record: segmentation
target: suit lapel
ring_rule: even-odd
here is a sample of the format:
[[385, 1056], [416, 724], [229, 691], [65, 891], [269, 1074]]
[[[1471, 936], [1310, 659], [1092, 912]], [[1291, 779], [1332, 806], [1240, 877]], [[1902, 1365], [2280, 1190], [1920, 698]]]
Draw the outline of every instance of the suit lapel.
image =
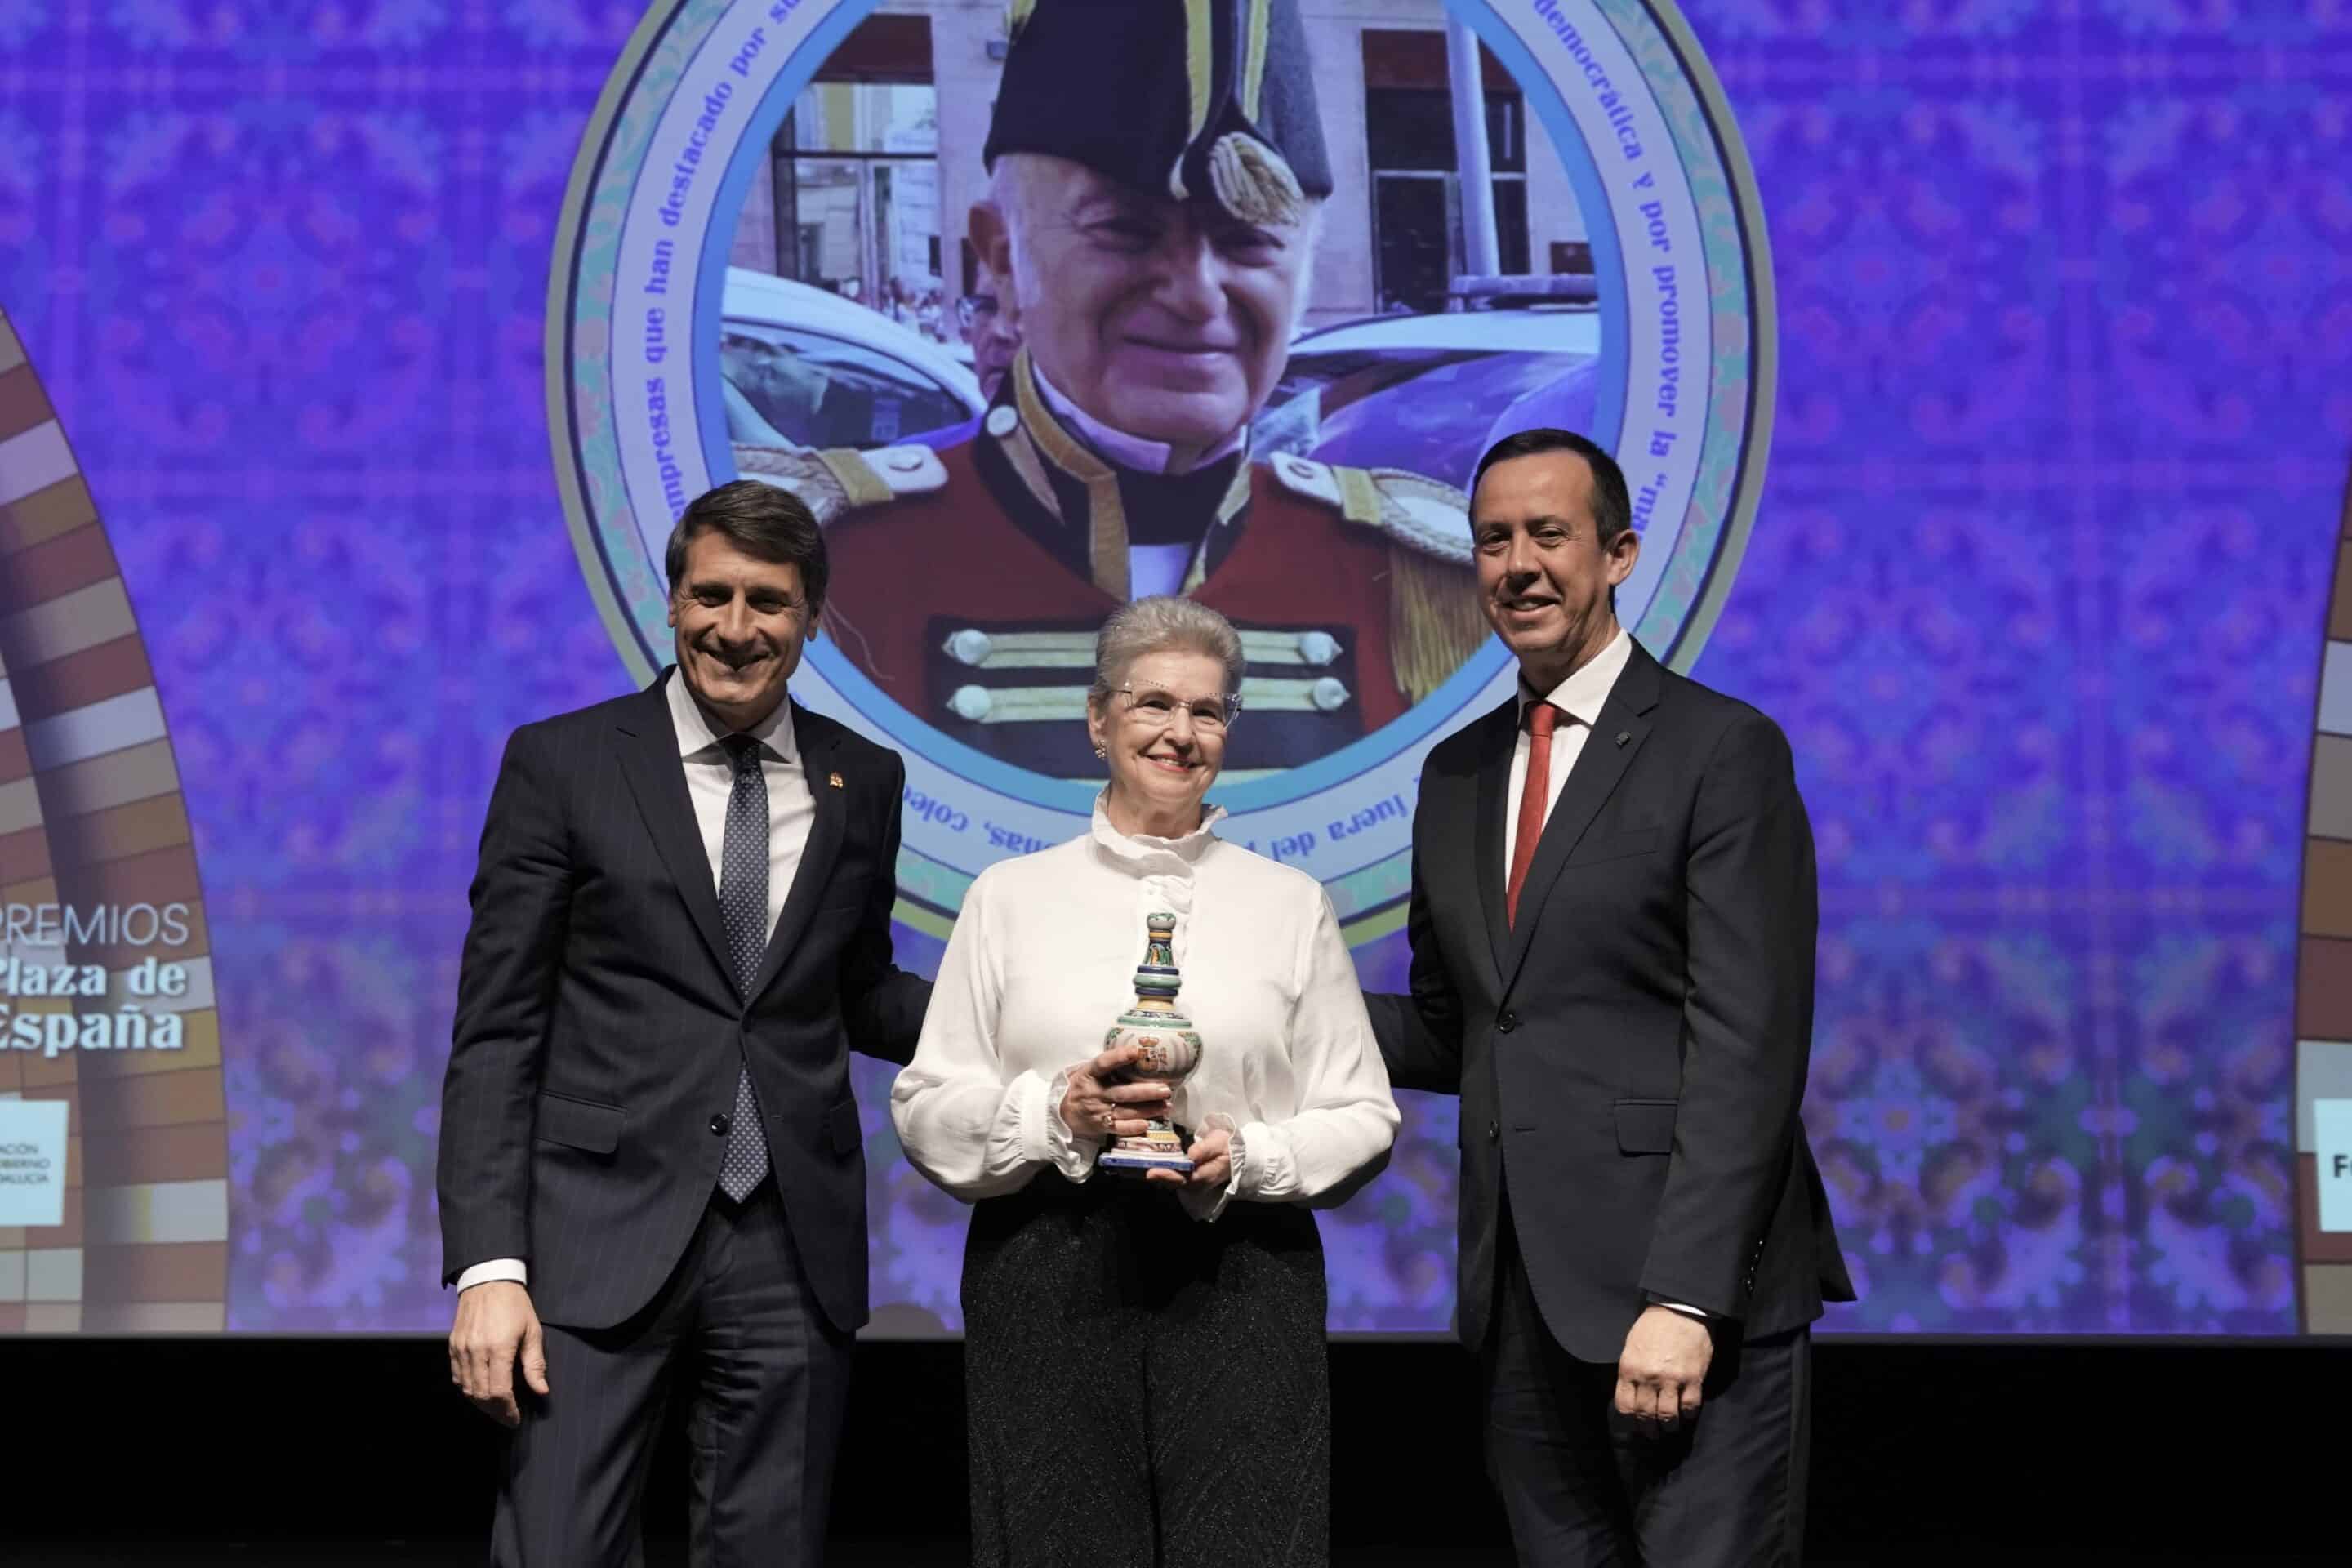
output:
[[1475, 836], [1474, 853], [1476, 885], [1498, 983], [1507, 971], [1512, 934], [1506, 911], [1505, 814], [1513, 808], [1508, 797], [1508, 783], [1517, 731], [1517, 701], [1516, 696], [1486, 721], [1492, 730], [1481, 747], [1481, 761], [1475, 779]]
[[617, 725], [625, 740], [619, 749], [623, 769], [645, 823], [696, 927], [723, 974], [731, 974], [710, 865], [697, 823], [684, 773], [676, 730], [662, 679], [657, 679], [625, 713]]
[[817, 733], [804, 709], [793, 705], [793, 731], [802, 762], [803, 776], [814, 800], [814, 814], [789, 893], [783, 901], [761, 966], [745, 1003], [755, 1001], [776, 978], [787, 958], [803, 938], [829, 880], [844, 840], [847, 808], [845, 789], [831, 786], [833, 733]]
[[1636, 643], [1548, 817], [1520, 895], [1519, 907], [1528, 917], [1510, 929], [1509, 950], [1501, 966], [1504, 991], [1507, 993], [1525, 962], [1549, 889], [1576, 846], [1618, 785], [1652, 728], [1647, 714], [1655, 706], [1662, 682], [1658, 664]]

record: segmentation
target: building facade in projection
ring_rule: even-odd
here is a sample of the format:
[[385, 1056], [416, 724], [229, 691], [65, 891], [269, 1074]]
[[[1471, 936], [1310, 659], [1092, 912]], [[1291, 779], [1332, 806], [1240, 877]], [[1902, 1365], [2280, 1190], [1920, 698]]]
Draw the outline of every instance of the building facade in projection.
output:
[[[733, 264], [850, 294], [951, 342], [958, 335], [956, 301], [988, 288], [970, 242], [966, 216], [990, 185], [982, 153], [1006, 51], [1005, 6], [995, 0], [916, 0], [879, 6], [822, 64], [772, 141], [761, 176], [749, 184], [729, 252]], [[1322, 108], [1334, 177], [1303, 323], [1307, 330], [1391, 310], [1442, 311], [1454, 279], [1481, 270], [1465, 229], [1457, 121], [1445, 38], [1452, 19], [1444, 0], [1364, 0], [1300, 8], [1316, 96]], [[1484, 271], [1560, 276], [1591, 271], [1587, 220], [1559, 150], [1517, 80], [1490, 50], [1479, 57], [1497, 252]], [[937, 288], [940, 309], [926, 314], [921, 296]]]

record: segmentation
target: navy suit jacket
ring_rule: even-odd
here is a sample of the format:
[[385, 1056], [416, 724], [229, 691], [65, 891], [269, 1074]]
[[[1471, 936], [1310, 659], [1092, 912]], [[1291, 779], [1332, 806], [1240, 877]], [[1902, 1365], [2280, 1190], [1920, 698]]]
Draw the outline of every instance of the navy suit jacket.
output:
[[1459, 1332], [1475, 1347], [1490, 1322], [1505, 1171], [1513, 1230], [1546, 1324], [1572, 1356], [1614, 1363], [1634, 1320], [1651, 1300], [1681, 1301], [1759, 1338], [1811, 1322], [1825, 1300], [1853, 1299], [1825, 1195], [1798, 1118], [1810, 1051], [1817, 913], [1813, 844], [1785, 737], [1762, 713], [1664, 669], [1637, 643], [1547, 819], [1512, 924], [1505, 917], [1504, 833], [1518, 710], [1511, 701], [1435, 746], [1423, 767], [1413, 837], [1411, 995], [1367, 998], [1394, 1084], [1460, 1095]]
[[929, 986], [893, 966], [889, 931], [905, 765], [898, 756], [795, 704], [793, 727], [815, 807], [806, 847], [749, 995], [732, 977], [713, 878], [697, 826], [662, 679], [644, 691], [519, 729], [510, 739], [486, 816], [444, 1097], [437, 1174], [446, 1279], [494, 1257], [525, 1259], [535, 1309], [546, 1321], [590, 1330], [617, 1324], [647, 1303], [682, 1255], [716, 1186], [740, 1062], [751, 1063], [776, 1181], [797, 1249], [827, 1320], [845, 1332], [866, 1321], [866, 1181], [859, 1114], [846, 1076], [852, 1047], [902, 1063], [912, 1056]]

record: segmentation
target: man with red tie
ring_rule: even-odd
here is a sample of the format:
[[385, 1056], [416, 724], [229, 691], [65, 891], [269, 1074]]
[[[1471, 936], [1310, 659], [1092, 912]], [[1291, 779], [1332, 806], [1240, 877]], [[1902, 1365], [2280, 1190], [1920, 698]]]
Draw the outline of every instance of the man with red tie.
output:
[[1817, 903], [1812, 842], [1786, 739], [1763, 714], [1664, 669], [1616, 623], [1613, 596], [1640, 553], [1623, 473], [1593, 442], [1561, 430], [1529, 430], [1499, 442], [1478, 465], [1470, 513], [1483, 613], [1520, 660], [1520, 694], [1435, 748], [1423, 769], [1415, 826], [1410, 995], [1368, 998], [1394, 1083], [1462, 1097], [1458, 1330], [1485, 1372], [1489, 1461], [1524, 1564], [1794, 1564], [1801, 1554], [1810, 1405], [1810, 1326], [1826, 1300], [1853, 1297], [1799, 1116], [1810, 1046]]

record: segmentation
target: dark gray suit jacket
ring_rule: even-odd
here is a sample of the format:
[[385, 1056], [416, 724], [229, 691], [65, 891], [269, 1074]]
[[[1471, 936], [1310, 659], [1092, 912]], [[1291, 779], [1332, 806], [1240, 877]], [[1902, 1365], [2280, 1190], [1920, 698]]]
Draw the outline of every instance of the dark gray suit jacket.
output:
[[1515, 1235], [1547, 1325], [1579, 1360], [1612, 1363], [1647, 1301], [1673, 1300], [1732, 1321], [1751, 1339], [1798, 1327], [1852, 1293], [1822, 1184], [1798, 1119], [1810, 1049], [1817, 910], [1812, 840], [1785, 737], [1762, 713], [1664, 669], [1638, 643], [1552, 808], [1522, 891], [1517, 925], [1505, 920], [1505, 812], [1518, 712], [1514, 700], [1439, 743], [1424, 764], [1414, 826], [1411, 995], [1367, 998], [1394, 1083], [1460, 1095], [1459, 1332], [1479, 1345], [1489, 1322], [1505, 1170]]
[[795, 704], [793, 725], [816, 808], [807, 844], [751, 994], [739, 994], [661, 679], [645, 691], [519, 729], [509, 742], [486, 817], [443, 1101], [438, 1180], [446, 1281], [473, 1264], [503, 1256], [526, 1259], [535, 1309], [544, 1321], [583, 1329], [614, 1326], [646, 1305], [681, 1256], [714, 1190], [725, 1142], [713, 1119], [732, 1112], [740, 1062], [749, 1060], [793, 1239], [828, 1320], [846, 1332], [867, 1318], [865, 1172], [859, 1116], [846, 1077], [851, 1047], [902, 1063], [912, 1056], [929, 986], [892, 965], [889, 931], [905, 768], [900, 757]]

